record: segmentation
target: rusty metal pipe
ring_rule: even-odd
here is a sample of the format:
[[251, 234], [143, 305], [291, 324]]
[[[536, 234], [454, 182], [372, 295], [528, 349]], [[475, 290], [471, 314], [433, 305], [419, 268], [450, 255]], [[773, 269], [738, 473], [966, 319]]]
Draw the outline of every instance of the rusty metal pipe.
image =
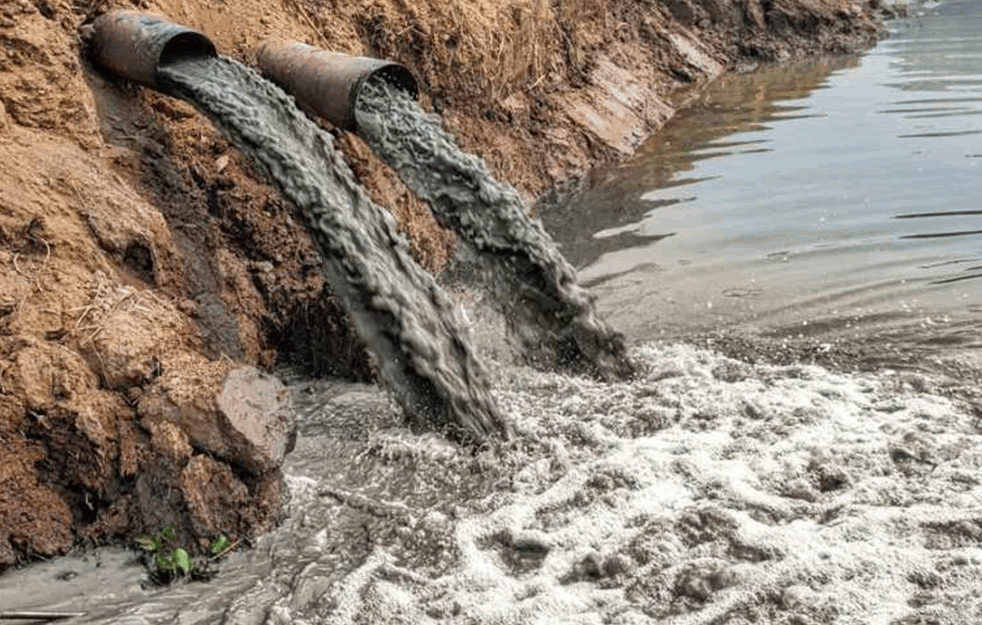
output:
[[356, 130], [355, 107], [362, 87], [368, 79], [377, 76], [411, 94], [414, 98], [418, 97], [418, 85], [412, 74], [406, 67], [394, 62], [364, 57], [356, 57], [320, 49], [298, 42], [268, 41], [259, 49], [258, 64], [263, 74], [293, 95], [302, 108], [323, 118], [338, 127], [349, 130]]
[[158, 69], [181, 59], [217, 56], [216, 46], [203, 34], [187, 27], [170, 22], [161, 17], [136, 11], [118, 10], [106, 13], [95, 20], [88, 34], [91, 55], [96, 63], [129, 80], [165, 92], [167, 87], [159, 80]]

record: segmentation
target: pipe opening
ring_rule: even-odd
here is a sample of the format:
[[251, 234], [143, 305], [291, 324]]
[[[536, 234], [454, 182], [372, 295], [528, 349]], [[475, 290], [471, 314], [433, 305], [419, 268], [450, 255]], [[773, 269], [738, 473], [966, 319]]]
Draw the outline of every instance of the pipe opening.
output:
[[395, 87], [411, 95], [414, 99], [418, 99], [419, 95], [418, 85], [413, 75], [408, 69], [401, 65], [396, 64], [392, 64], [383, 67], [374, 73], [373, 76], [378, 76]]
[[170, 39], [165, 45], [160, 54], [158, 61], [158, 67], [169, 65], [185, 59], [217, 56], [216, 46], [205, 36], [196, 32], [183, 32]]
[[91, 25], [84, 27], [83, 38], [87, 40], [87, 49], [93, 65], [114, 75], [167, 93], [168, 86], [159, 80], [158, 71], [161, 67], [172, 65], [183, 60], [216, 57], [218, 52], [214, 44], [203, 34], [158, 16], [131, 10], [116, 10], [104, 14], [94, 20]]
[[394, 62], [373, 58], [352, 56], [320, 49], [303, 43], [272, 40], [260, 47], [257, 63], [264, 74], [294, 96], [301, 108], [326, 120], [338, 128], [357, 131], [357, 120], [355, 114], [362, 88], [371, 79], [379, 79], [408, 94], [414, 99], [419, 97], [417, 81], [408, 69]]

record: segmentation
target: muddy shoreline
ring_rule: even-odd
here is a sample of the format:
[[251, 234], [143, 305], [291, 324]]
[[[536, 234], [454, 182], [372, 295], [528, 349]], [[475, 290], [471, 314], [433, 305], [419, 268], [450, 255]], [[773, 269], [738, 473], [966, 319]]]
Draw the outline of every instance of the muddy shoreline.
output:
[[[282, 513], [285, 492], [279, 468], [294, 439], [288, 416], [256, 439], [249, 415], [216, 400], [245, 378], [262, 381], [267, 409], [286, 415], [282, 390], [255, 369], [301, 364], [312, 374], [370, 380], [372, 368], [325, 286], [323, 262], [289, 207], [203, 117], [181, 102], [112, 79], [87, 66], [76, 32], [100, 11], [134, 6], [123, 1], [76, 4], [63, 0], [23, 1], [0, 7], [0, 267], [0, 444], [5, 460], [0, 488], [0, 568], [64, 553], [78, 545], [120, 541], [174, 523], [186, 544], [201, 547], [218, 532], [242, 540], [270, 528]], [[880, 34], [874, 7], [835, 0], [726, 1], [516, 2], [505, 4], [349, 0], [331, 8], [312, 0], [293, 0], [277, 13], [258, 0], [217, 3], [157, 0], [138, 6], [206, 32], [225, 53], [248, 62], [260, 41], [271, 36], [302, 40], [335, 50], [393, 58], [406, 64], [424, 85], [424, 104], [442, 115], [464, 148], [484, 158], [495, 173], [531, 197], [593, 163], [626, 155], [671, 116], [671, 98], [739, 65], [789, 60], [811, 54], [856, 51], [872, 44]], [[418, 261], [433, 272], [445, 267], [454, 250], [453, 238], [438, 228], [428, 210], [352, 135], [335, 132], [339, 145], [376, 202], [392, 210]]]

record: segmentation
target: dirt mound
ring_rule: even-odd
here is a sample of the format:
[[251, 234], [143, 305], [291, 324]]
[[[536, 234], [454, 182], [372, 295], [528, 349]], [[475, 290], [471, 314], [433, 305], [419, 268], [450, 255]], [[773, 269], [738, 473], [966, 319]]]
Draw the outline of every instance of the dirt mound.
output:
[[[283, 504], [278, 463], [293, 442], [289, 422], [260, 433], [247, 416], [227, 414], [215, 398], [245, 376], [241, 365], [268, 367], [277, 362], [303, 363], [315, 372], [367, 378], [371, 368], [324, 285], [320, 258], [287, 206], [205, 120], [185, 104], [105, 76], [87, 65], [77, 36], [78, 28], [106, 9], [133, 8], [159, 13], [208, 33], [222, 52], [248, 61], [261, 40], [271, 36], [301, 40], [339, 51], [392, 57], [409, 65], [424, 87], [424, 102], [442, 113], [464, 147], [486, 158], [494, 171], [531, 194], [592, 162], [628, 152], [673, 112], [665, 97], [677, 86], [699, 83], [743, 59], [769, 60], [867, 45], [877, 29], [858, 6], [840, 0], [763, 2], [619, 0], [410, 1], [380, 0], [286, 0], [275, 9], [266, 1], [143, 0], [139, 2], [15, 0], [0, 5], [0, 240], [0, 444], [5, 461], [0, 482], [0, 569], [23, 558], [63, 553], [81, 538], [100, 541], [177, 524], [185, 540], [204, 540], [221, 531], [235, 537], [269, 528]], [[436, 227], [428, 211], [353, 136], [337, 133], [354, 169], [375, 199], [395, 212], [420, 261], [431, 270], [445, 265], [454, 239]]]

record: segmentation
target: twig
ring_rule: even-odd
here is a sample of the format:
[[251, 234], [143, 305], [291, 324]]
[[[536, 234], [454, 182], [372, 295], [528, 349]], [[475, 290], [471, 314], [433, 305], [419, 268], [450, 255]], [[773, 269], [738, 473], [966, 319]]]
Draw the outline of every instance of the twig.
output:
[[[117, 300], [107, 307], [105, 311], [106, 315], [116, 311], [123, 305], [136, 297], [136, 293], [122, 289], [117, 289], [117, 293], [121, 291], [125, 293], [123, 297]], [[81, 340], [79, 344], [84, 345], [93, 341], [106, 327], [104, 318], [98, 321], [93, 332]]]
[[240, 540], [235, 540], [224, 549], [218, 553], [213, 555], [208, 561], [214, 561], [224, 556], [235, 548], [239, 544]]
[[0, 620], [38, 620], [47, 622], [84, 616], [85, 612], [46, 612], [24, 611], [18, 611], [16, 612], [0, 612]]
[[18, 265], [17, 260], [19, 256], [19, 253], [15, 253], [12, 258], [12, 262], [16, 273], [23, 276], [23, 277], [28, 278], [28, 277], [25, 273], [21, 271]]
[[91, 296], [90, 303], [83, 307], [71, 309], [73, 311], [81, 309], [82, 313], [78, 318], [75, 324], [74, 331], [78, 333], [82, 320], [96, 307], [94, 303], [102, 297], [104, 284], [99, 282], [96, 292]]

